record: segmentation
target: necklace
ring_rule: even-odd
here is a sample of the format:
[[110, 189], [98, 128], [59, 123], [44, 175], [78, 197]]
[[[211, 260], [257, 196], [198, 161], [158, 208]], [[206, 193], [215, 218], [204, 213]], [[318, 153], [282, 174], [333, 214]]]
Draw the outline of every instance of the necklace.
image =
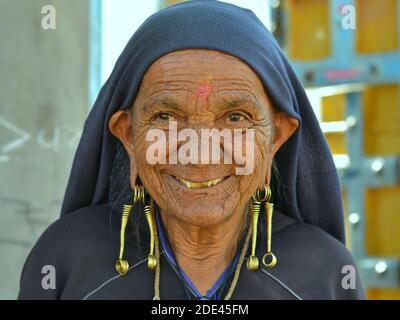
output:
[[[241, 250], [239, 260], [235, 269], [234, 276], [232, 280], [231, 284], [226, 295], [225, 294], [224, 300], [230, 300], [236, 287], [244, 260], [247, 251], [249, 246], [252, 230], [251, 226], [249, 226], [243, 246]], [[160, 300], [160, 249], [158, 233], [157, 225], [155, 225], [155, 237], [154, 241], [155, 247], [155, 256], [157, 260], [157, 263], [155, 271], [154, 288], [154, 296], [153, 300]]]

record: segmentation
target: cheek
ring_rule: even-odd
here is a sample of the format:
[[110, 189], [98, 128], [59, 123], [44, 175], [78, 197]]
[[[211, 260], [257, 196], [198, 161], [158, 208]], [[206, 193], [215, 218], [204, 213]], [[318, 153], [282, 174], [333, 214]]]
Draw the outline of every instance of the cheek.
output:
[[158, 165], [150, 165], [146, 162], [140, 161], [138, 168], [138, 173], [140, 177], [142, 183], [145, 189], [151, 196], [157, 204], [164, 204], [168, 201], [162, 180], [160, 166]]
[[268, 169], [268, 140], [265, 134], [261, 132], [256, 131], [254, 139], [254, 171], [249, 175], [239, 176], [239, 191], [242, 193], [253, 194], [259, 186], [264, 184]]
[[[161, 192], [162, 187], [160, 179], [160, 164], [153, 164], [147, 152], [151, 146], [155, 142], [151, 141], [146, 141], [146, 136], [148, 131], [146, 127], [137, 126], [133, 134], [134, 140], [133, 139], [134, 156], [138, 174], [143, 184], [148, 191], [153, 194], [156, 194]], [[160, 149], [156, 149], [160, 152], [164, 152]]]

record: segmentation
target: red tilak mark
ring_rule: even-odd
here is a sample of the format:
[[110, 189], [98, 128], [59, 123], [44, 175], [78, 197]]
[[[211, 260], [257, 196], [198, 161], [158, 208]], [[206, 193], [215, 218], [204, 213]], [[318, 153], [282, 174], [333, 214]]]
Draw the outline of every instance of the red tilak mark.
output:
[[207, 84], [204, 84], [199, 86], [196, 92], [196, 95], [199, 97], [206, 98], [212, 93], [212, 89], [211, 85]]

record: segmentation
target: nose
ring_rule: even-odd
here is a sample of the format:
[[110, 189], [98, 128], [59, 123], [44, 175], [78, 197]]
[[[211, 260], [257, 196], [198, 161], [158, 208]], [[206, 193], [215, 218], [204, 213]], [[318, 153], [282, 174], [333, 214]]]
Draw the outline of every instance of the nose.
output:
[[177, 147], [178, 157], [185, 152], [196, 153], [189, 156], [196, 161], [190, 161], [192, 165], [225, 164], [232, 164], [233, 140], [232, 132], [228, 129], [222, 130], [213, 127], [213, 123], [206, 123], [197, 123], [187, 128], [183, 128], [179, 130], [178, 135]]

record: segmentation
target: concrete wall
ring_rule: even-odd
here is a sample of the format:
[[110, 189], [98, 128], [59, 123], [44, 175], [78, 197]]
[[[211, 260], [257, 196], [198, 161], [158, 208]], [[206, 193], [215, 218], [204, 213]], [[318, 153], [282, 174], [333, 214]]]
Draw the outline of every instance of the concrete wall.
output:
[[[14, 299], [18, 292], [19, 278], [23, 264], [31, 248], [45, 228], [58, 217], [62, 199], [74, 153], [88, 109], [89, 11], [89, 0], [0, 0], [0, 271], [0, 299]], [[43, 30], [41, 23], [44, 16], [41, 12], [43, 5], [54, 5], [56, 12], [56, 30]]]

